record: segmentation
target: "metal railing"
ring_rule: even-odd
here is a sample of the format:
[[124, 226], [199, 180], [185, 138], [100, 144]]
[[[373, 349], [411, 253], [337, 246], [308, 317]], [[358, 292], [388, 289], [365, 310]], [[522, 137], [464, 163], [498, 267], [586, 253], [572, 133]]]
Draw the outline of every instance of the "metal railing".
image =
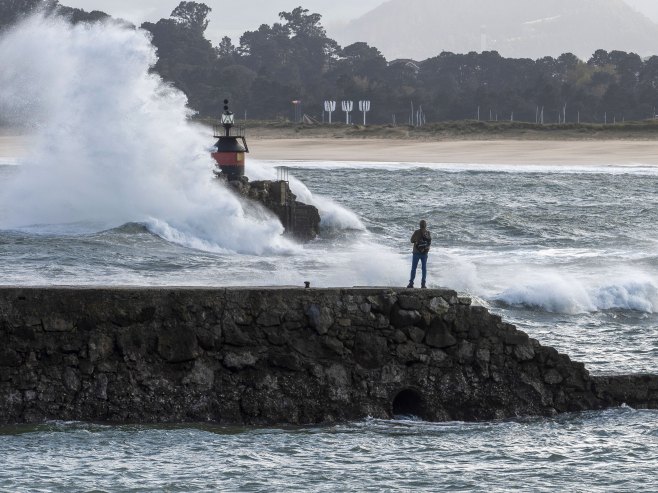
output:
[[288, 182], [289, 180], [289, 168], [284, 166], [278, 166], [277, 168], [276, 166], [277, 176], [277, 181], [283, 181]]
[[[229, 132], [229, 136], [234, 137], [238, 137], [243, 138], [246, 136], [246, 132], [245, 127], [241, 125], [230, 127]], [[221, 125], [213, 125], [213, 130], [214, 138], [224, 137], [226, 134], [225, 127]]]

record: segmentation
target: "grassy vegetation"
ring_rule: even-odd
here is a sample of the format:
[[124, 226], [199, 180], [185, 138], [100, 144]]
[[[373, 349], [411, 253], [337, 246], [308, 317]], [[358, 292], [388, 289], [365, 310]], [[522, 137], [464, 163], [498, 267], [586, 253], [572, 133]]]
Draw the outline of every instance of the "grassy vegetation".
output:
[[[245, 122], [249, 136], [253, 138], [325, 138], [376, 139], [403, 139], [429, 141], [434, 140], [496, 140], [500, 139], [517, 140], [649, 140], [658, 139], [658, 120], [633, 121], [613, 124], [543, 124], [504, 121], [490, 122], [467, 120], [428, 124], [422, 127], [413, 127], [406, 125], [347, 125], [339, 123], [335, 124], [298, 124], [282, 121], [266, 121], [250, 120]], [[218, 122], [204, 118], [203, 123], [211, 125]]]

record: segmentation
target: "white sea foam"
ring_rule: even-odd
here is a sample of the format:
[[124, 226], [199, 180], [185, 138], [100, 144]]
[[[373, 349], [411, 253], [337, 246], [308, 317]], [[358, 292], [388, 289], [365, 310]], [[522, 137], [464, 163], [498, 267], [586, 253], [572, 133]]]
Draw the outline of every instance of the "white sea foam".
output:
[[596, 174], [650, 176], [658, 176], [658, 166], [638, 164], [630, 165], [530, 165], [508, 164], [452, 163], [391, 162], [359, 161], [271, 161], [278, 165], [285, 166], [290, 168], [332, 170], [342, 169], [395, 171], [415, 169], [428, 169], [442, 171], [448, 173], [481, 172], [524, 174], [540, 173], [545, 174]]
[[14, 123], [29, 123], [37, 129], [31, 140], [32, 147], [18, 175], [0, 197], [0, 210], [5, 210], [0, 228], [8, 229], [37, 224], [105, 223], [109, 227], [131, 222], [143, 222], [167, 239], [192, 247], [215, 251], [233, 251], [252, 253], [291, 251], [297, 247], [281, 238], [282, 227], [276, 219], [246, 212], [238, 199], [212, 179], [213, 163], [206, 150], [208, 142], [187, 120], [189, 113], [185, 96], [148, 71], [156, 60], [153, 48], [145, 31], [127, 29], [111, 24], [80, 25], [72, 27], [63, 21], [36, 16], [13, 29], [0, 39], [0, 113], [10, 116]]
[[[455, 290], [471, 293], [481, 293], [484, 291], [478, 271], [477, 266], [471, 259], [464, 257], [454, 252], [444, 251], [437, 247], [431, 256], [430, 261], [430, 269], [436, 270], [438, 280], [442, 286], [448, 286]], [[430, 280], [434, 282], [431, 275]]]
[[619, 278], [611, 282], [602, 282], [598, 280], [583, 280], [571, 277], [545, 273], [536, 275], [536, 280], [522, 283], [509, 288], [494, 298], [511, 305], [521, 305], [538, 308], [550, 312], [557, 313], [574, 314], [607, 310], [629, 310], [647, 313], [658, 313], [658, 284], [652, 279], [640, 274], [635, 277]]
[[[321, 226], [325, 228], [333, 229], [366, 230], [365, 226], [356, 214], [350, 210], [338, 204], [330, 198], [320, 195], [312, 193], [304, 183], [290, 175], [289, 181], [292, 192], [296, 195], [298, 200], [304, 203], [312, 205], [318, 208], [321, 216]], [[273, 180], [277, 178], [276, 164], [269, 162], [265, 162], [253, 160], [249, 162], [248, 169], [249, 176], [256, 180]]]

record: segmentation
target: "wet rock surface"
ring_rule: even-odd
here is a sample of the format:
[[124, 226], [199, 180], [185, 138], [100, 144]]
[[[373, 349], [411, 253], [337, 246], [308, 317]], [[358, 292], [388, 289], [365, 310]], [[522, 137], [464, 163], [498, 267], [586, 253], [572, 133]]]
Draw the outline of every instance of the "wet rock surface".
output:
[[50, 419], [116, 422], [211, 422], [252, 425], [329, 423], [372, 417], [389, 418], [396, 412], [416, 414], [427, 420], [487, 420], [529, 415], [545, 415], [628, 404], [637, 407], [658, 408], [658, 375], [591, 376], [582, 364], [542, 344], [451, 290], [254, 288], [250, 289], [166, 288], [1, 288], [0, 293], [0, 423], [35, 423]]
[[[317, 237], [320, 231], [320, 217], [318, 209], [314, 206], [298, 201], [296, 196], [290, 189], [288, 182], [283, 180], [277, 181], [249, 181], [248, 177], [244, 176], [237, 180], [227, 181], [228, 185], [239, 195], [263, 206], [278, 217], [285, 229], [285, 234], [289, 235], [300, 241], [310, 241]], [[227, 180], [220, 174], [219, 179]]]

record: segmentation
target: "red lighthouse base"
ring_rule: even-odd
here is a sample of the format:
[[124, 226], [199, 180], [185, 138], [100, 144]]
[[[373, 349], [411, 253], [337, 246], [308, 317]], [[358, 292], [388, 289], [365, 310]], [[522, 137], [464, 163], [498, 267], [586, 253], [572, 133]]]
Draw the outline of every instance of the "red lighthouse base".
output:
[[221, 171], [230, 181], [244, 176], [245, 172], [245, 157], [243, 152], [217, 152], [212, 154], [212, 155]]

